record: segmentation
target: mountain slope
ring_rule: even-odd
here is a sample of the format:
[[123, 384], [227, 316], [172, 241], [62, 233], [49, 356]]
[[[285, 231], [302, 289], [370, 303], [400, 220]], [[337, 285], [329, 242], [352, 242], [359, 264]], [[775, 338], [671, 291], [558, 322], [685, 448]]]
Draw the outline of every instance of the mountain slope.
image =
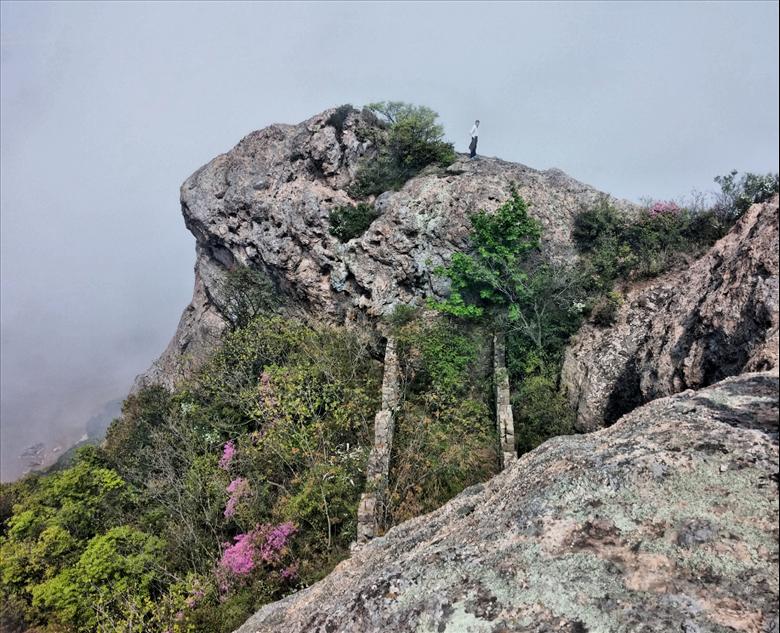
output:
[[630, 633], [668, 631], [703, 632], [743, 631], [757, 633], [777, 630], [777, 564], [778, 374], [764, 372], [731, 377], [709, 388], [660, 399], [634, 411], [610, 428], [583, 436], [559, 437], [546, 443], [488, 482], [468, 489], [437, 511], [399, 525], [361, 549], [320, 582], [258, 612], [237, 633], [350, 633], [433, 631], [469, 632], [548, 631]]

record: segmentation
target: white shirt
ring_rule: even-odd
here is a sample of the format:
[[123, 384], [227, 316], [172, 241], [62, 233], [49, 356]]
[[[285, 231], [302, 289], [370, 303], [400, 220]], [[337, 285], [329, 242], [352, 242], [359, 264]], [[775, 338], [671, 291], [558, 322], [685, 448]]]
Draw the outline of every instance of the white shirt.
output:
[[479, 127], [475, 124], [476, 125], [472, 126], [470, 134], [472, 138], [477, 137], [478, 137], [478, 133]]

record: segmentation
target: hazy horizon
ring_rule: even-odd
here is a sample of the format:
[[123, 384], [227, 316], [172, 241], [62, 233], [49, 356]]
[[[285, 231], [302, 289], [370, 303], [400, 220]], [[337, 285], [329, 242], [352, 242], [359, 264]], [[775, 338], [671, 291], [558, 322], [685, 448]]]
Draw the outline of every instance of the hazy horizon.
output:
[[472, 120], [481, 119], [480, 152], [542, 169], [557, 167], [581, 181], [622, 198], [678, 199], [694, 189], [715, 191], [713, 176], [731, 171], [778, 171], [778, 2], [670, 3], [64, 3], [1, 3], [0, 170], [2, 301], [0, 472], [3, 481], [19, 476], [17, 454], [34, 442], [66, 444], [79, 438], [85, 422], [109, 401], [125, 396], [134, 378], [164, 350], [193, 291], [194, 238], [186, 231], [179, 211], [178, 188], [188, 175], [252, 131], [276, 122], [297, 123], [331, 106], [398, 99], [430, 106], [440, 114], [448, 139], [465, 152]]

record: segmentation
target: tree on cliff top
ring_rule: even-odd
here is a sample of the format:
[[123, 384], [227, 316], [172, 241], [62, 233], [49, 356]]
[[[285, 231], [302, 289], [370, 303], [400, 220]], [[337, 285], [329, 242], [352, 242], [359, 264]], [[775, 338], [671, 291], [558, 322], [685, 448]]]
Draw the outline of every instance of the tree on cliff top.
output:
[[350, 194], [356, 197], [362, 197], [400, 188], [405, 182], [427, 166], [433, 164], [447, 166], [455, 160], [453, 144], [444, 141], [444, 128], [436, 122], [438, 114], [429, 108], [395, 101], [368, 104], [368, 109], [376, 115], [382, 128], [369, 135], [379, 150], [375, 157], [364, 161], [355, 180], [350, 187]]

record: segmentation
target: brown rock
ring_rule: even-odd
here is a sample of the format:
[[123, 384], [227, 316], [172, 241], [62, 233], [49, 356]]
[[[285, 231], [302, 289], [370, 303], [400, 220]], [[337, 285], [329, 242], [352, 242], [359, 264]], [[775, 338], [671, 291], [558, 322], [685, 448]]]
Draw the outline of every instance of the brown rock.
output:
[[773, 201], [752, 206], [727, 235], [715, 244], [709, 252], [690, 267], [629, 288], [614, 326], [606, 329], [586, 323], [567, 350], [562, 375], [562, 384], [577, 412], [577, 426], [583, 430], [591, 430], [613, 422], [639, 404], [688, 389], [706, 386], [731, 375], [778, 366], [778, 200], [776, 196]]

